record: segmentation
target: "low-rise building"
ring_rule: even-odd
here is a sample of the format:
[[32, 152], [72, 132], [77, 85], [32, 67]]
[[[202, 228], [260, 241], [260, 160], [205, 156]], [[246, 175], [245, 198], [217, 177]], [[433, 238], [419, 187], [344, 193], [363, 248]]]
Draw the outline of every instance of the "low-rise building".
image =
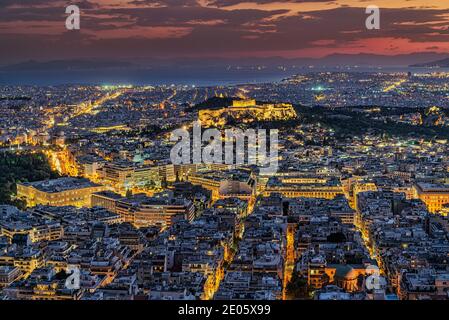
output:
[[66, 206], [87, 207], [91, 207], [91, 195], [94, 193], [106, 190], [106, 187], [93, 183], [90, 180], [82, 178], [60, 178], [58, 179], [26, 183], [17, 183], [17, 197], [25, 199], [29, 208], [39, 204], [55, 206]]

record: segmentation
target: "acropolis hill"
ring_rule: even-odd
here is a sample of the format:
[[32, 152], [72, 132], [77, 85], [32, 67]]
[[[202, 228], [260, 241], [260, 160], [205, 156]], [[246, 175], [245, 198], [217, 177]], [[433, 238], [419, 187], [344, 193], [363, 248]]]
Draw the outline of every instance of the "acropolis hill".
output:
[[274, 104], [266, 104], [258, 105], [255, 99], [251, 99], [249, 100], [234, 100], [231, 106], [219, 109], [205, 109], [199, 111], [199, 119], [204, 126], [223, 126], [230, 120], [235, 120], [239, 122], [248, 123], [256, 121], [274, 121], [294, 119], [297, 115], [292, 105], [284, 103]]

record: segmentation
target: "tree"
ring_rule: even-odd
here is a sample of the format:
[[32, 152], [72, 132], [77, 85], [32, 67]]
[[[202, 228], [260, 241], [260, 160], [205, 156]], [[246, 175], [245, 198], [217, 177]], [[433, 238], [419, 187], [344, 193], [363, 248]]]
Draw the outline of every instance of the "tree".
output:
[[161, 186], [162, 188], [166, 189], [168, 187], [168, 183], [166, 178], [165, 177], [162, 179]]
[[305, 299], [309, 297], [308, 293], [309, 289], [308, 287], [307, 280], [305, 277], [301, 276], [299, 272], [294, 272], [290, 281], [287, 285], [286, 289], [287, 291], [287, 295], [292, 299]]
[[59, 178], [59, 174], [51, 169], [48, 159], [44, 154], [40, 153], [35, 154], [31, 153], [19, 153], [5, 152], [0, 154], [0, 204], [7, 204], [16, 206], [20, 209], [25, 209], [26, 205], [25, 201], [21, 199], [14, 199], [11, 197], [17, 193], [17, 188], [16, 186], [18, 182], [31, 182]]
[[341, 243], [346, 241], [346, 237], [343, 233], [339, 232], [331, 234], [327, 237], [327, 241], [331, 242], [332, 243]]

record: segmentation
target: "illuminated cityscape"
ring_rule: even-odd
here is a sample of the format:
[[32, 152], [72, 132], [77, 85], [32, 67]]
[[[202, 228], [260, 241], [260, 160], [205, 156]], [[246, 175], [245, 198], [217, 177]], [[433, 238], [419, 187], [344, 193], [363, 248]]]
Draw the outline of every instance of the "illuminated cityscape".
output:
[[[16, 185], [1, 206], [1, 264], [2, 297], [9, 299], [176, 299], [256, 300], [289, 299], [349, 300], [406, 299], [445, 299], [448, 287], [449, 219], [448, 102], [446, 83], [442, 74], [411, 74], [308, 73], [274, 83], [212, 87], [170, 86], [155, 87], [69, 86], [48, 87], [10, 86], [1, 88], [2, 104], [2, 163], [14, 161], [11, 157], [42, 157], [45, 161], [31, 170], [48, 170], [53, 175], [40, 179], [26, 175], [16, 178]], [[280, 129], [279, 171], [273, 175], [264, 175], [254, 166], [219, 163], [173, 165], [170, 160], [170, 132], [177, 128], [188, 128], [198, 119], [205, 128], [238, 126], [243, 129], [265, 126]], [[70, 264], [80, 268], [80, 288], [66, 289], [64, 272]], [[433, 96], [442, 96], [438, 106], [418, 94], [417, 87], [432, 88]], [[384, 281], [373, 290], [367, 284], [373, 265]], [[411, 97], [414, 107], [404, 107], [404, 96]], [[355, 85], [371, 81], [370, 91]]]
[[[388, 8], [382, 36], [347, 38], [361, 31], [348, 22], [338, 33], [312, 23], [351, 8], [364, 9], [358, 1], [181, 1], [182, 6], [166, 1], [149, 4], [145, 1], [105, 1], [102, 5], [84, 1], [100, 11], [85, 7], [86, 30], [73, 37], [73, 47], [64, 42], [67, 50], [32, 47], [18, 45], [9, 37], [25, 37], [33, 21], [21, 15], [23, 5], [0, 4], [20, 26], [12, 33], [10, 22], [0, 20], [0, 40], [4, 37], [11, 54], [0, 53], [0, 127], [0, 300], [159, 301], [322, 301], [337, 300], [370, 301], [449, 300], [449, 72], [447, 27], [448, 5], [437, 4], [433, 9], [423, 10], [423, 0], [379, 1]], [[303, 48], [293, 44], [289, 24], [296, 21], [311, 31]], [[73, 29], [58, 32], [47, 16], [47, 24], [28, 36], [36, 40], [48, 28], [55, 44]], [[45, 0], [31, 3], [29, 10], [50, 12], [53, 6]], [[428, 18], [404, 18], [394, 10], [424, 11]], [[176, 8], [176, 25], [165, 11]], [[228, 47], [211, 41], [221, 35]], [[264, 171], [272, 160], [276, 171]], [[141, 43], [145, 40], [154, 45], [150, 50]], [[123, 26], [122, 33], [108, 29]], [[417, 24], [427, 31], [412, 29]], [[103, 21], [96, 26], [94, 16]], [[280, 32], [279, 40], [271, 34]]]

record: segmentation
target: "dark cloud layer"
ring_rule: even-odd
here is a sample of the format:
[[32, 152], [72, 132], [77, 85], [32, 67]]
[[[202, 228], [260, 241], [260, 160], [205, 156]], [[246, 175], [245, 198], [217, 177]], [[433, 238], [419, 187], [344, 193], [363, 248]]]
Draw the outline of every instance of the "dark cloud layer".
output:
[[[368, 2], [360, 0], [358, 7], [346, 5], [305, 12], [292, 12], [287, 5], [283, 8], [277, 5], [270, 8], [271, 0], [253, 0], [254, 6], [242, 8], [232, 6], [249, 1], [233, 0], [211, 0], [206, 3], [195, 0], [125, 1], [121, 4], [110, 3], [106, 0], [98, 1], [0, 0], [0, 59], [5, 62], [29, 59], [81, 58], [90, 57], [127, 58], [134, 57], [209, 56], [279, 54], [283, 52], [308, 52], [312, 55], [324, 52], [330, 53], [352, 47], [363, 52], [384, 52], [388, 50], [403, 52], [405, 44], [412, 51], [446, 50], [449, 42], [449, 6], [436, 8], [413, 7], [405, 8], [386, 8], [381, 10], [381, 29], [369, 31], [365, 27], [366, 16], [363, 6]], [[78, 3], [82, 11], [81, 31], [68, 31], [64, 29], [65, 5]], [[297, 4], [306, 3], [316, 5], [332, 3], [328, 0], [277, 0], [276, 3]], [[409, 3], [404, 0], [397, 2]]]

